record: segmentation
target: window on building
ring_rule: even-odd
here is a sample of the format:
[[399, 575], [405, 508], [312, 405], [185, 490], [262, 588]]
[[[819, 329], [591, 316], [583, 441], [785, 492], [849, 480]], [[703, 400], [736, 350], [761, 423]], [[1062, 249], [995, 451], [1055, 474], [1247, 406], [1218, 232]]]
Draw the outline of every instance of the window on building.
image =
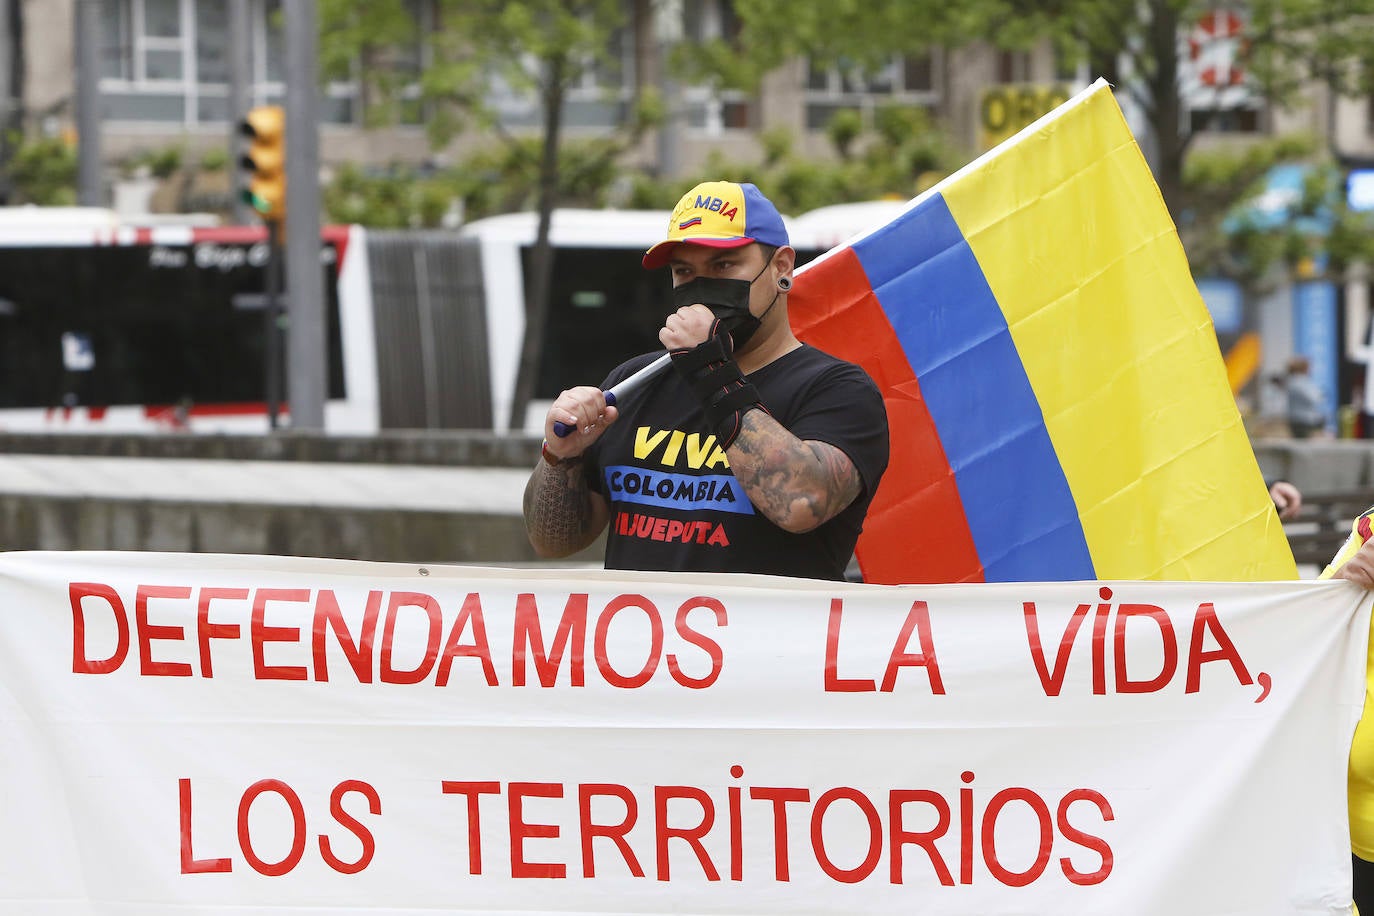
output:
[[427, 111], [421, 97], [420, 80], [424, 69], [431, 61], [425, 36], [431, 34], [435, 26], [433, 18], [433, 5], [423, 0], [405, 0], [405, 5], [412, 20], [415, 24], [414, 41], [393, 51], [393, 64], [400, 80], [404, 85], [400, 92], [400, 108], [398, 119], [401, 124], [422, 126], [427, 118]]
[[565, 123], [571, 128], [612, 128], [626, 123], [629, 118], [629, 106], [634, 93], [635, 70], [634, 52], [635, 20], [635, 4], [626, 4], [624, 22], [610, 34], [605, 55], [590, 61], [582, 71], [578, 82], [570, 89], [565, 104]]
[[1190, 129], [1195, 132], [1204, 131], [1226, 133], [1259, 133], [1263, 128], [1262, 110], [1258, 107], [1221, 108], [1192, 107], [1188, 111]]
[[[151, 122], [189, 127], [200, 124], [223, 124], [228, 120], [229, 44], [228, 4], [221, 0], [104, 0], [102, 7], [101, 94], [106, 121]], [[281, 0], [249, 0], [252, 103], [280, 103], [284, 95]], [[331, 84], [320, 96], [322, 121], [348, 124], [354, 119], [355, 85]]]
[[808, 66], [806, 101], [806, 125], [811, 130], [823, 130], [838, 111], [856, 110], [869, 122], [875, 107], [893, 102], [931, 107], [938, 99], [936, 59], [931, 55], [895, 57], [882, 67], [868, 70], [842, 64], [832, 67], [819, 67], [813, 64]]
[[[622, 24], [611, 32], [604, 56], [587, 59], [565, 96], [563, 114], [564, 123], [568, 128], [597, 129], [614, 128], [627, 123], [636, 80], [635, 51], [636, 24], [634, 4], [623, 3]], [[491, 74], [486, 102], [495, 110], [503, 125], [513, 128], [531, 128], [539, 126], [543, 109], [535, 95], [523, 86], [514, 85], [500, 74]], [[536, 72], [541, 63], [530, 54], [521, 64], [528, 73]]]
[[[741, 91], [702, 86], [682, 87], [682, 98], [686, 111], [685, 119], [688, 129], [715, 136], [728, 129], [748, 129], [758, 126], [756, 104], [749, 94]], [[693, 44], [716, 40], [737, 44], [741, 30], [741, 22], [731, 0], [683, 2], [683, 41]]]
[[1002, 50], [998, 52], [996, 64], [996, 81], [1002, 83], [1022, 83], [1031, 81], [1031, 54], [1027, 51]]

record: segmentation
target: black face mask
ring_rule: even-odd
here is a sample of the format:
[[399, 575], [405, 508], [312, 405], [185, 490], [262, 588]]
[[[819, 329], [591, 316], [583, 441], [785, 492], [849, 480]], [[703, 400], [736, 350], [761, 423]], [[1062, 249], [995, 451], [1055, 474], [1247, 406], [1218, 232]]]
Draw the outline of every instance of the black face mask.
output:
[[753, 280], [731, 279], [699, 276], [671, 290], [673, 309], [699, 304], [707, 306], [730, 335], [735, 349], [742, 349], [761, 325], [761, 318], [753, 316], [749, 309], [750, 292], [753, 284], [768, 268], [767, 262]]

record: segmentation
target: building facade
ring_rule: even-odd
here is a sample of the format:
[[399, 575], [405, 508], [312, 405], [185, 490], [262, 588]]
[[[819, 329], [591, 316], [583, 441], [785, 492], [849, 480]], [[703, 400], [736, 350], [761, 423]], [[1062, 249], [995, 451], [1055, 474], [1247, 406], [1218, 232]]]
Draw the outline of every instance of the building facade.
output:
[[[891, 103], [921, 106], [937, 117], [958, 145], [975, 153], [989, 138], [981, 115], [990, 89], [1029, 84], [1070, 92], [1086, 84], [1086, 73], [1058, 73], [1049, 50], [1004, 53], [988, 47], [972, 47], [895, 61], [881, 71], [860, 78], [795, 60], [767, 76], [756, 93], [719, 92], [700, 86], [668, 84], [674, 116], [631, 155], [628, 165], [652, 167], [666, 174], [695, 171], [714, 150], [734, 159], [760, 155], [760, 134], [781, 127], [794, 133], [799, 152], [823, 157], [832, 153], [824, 127], [836, 110], [853, 109], [867, 116], [878, 106]], [[110, 185], [119, 179], [121, 164], [149, 151], [177, 144], [191, 156], [225, 144], [234, 118], [229, 111], [229, 27], [226, 0], [100, 0], [99, 73], [101, 149]], [[23, 77], [18, 100], [29, 129], [57, 135], [73, 129], [77, 67], [74, 32], [76, 0], [8, 0], [21, 6]], [[481, 139], [467, 135], [440, 152], [428, 146], [421, 105], [401, 106], [398, 122], [381, 128], [366, 127], [368, 101], [357, 83], [334, 81], [320, 90], [321, 152], [325, 164], [347, 162], [376, 166], [458, 157]], [[649, 0], [627, 0], [627, 24], [616, 43], [621, 66], [590, 71], [571, 95], [565, 120], [568, 137], [597, 136], [621, 122], [637, 83], [666, 84]], [[245, 0], [250, 6], [251, 103], [279, 104], [284, 96], [280, 0]], [[691, 42], [729, 34], [733, 21], [730, 0], [701, 0], [683, 5], [679, 40]], [[492, 99], [507, 127], [535, 128], [539, 115], [533, 102], [493, 87]], [[419, 71], [425, 50], [419, 46], [390, 64]], [[423, 0], [411, 0], [418, 21], [430, 21], [434, 13]]]
[[[825, 127], [837, 110], [853, 110], [868, 118], [879, 105], [896, 104], [924, 107], [969, 157], [989, 147], [1084, 85], [1093, 76], [1085, 66], [1064, 69], [1047, 46], [1015, 53], [977, 45], [892, 60], [884, 69], [861, 76], [793, 60], [768, 75], [755, 93], [676, 84], [663, 69], [664, 44], [731, 36], [736, 26], [732, 0], [625, 0], [626, 24], [612, 42], [614, 65], [588, 70], [570, 97], [565, 113], [566, 137], [596, 137], [621, 124], [638, 86], [655, 85], [664, 91], [673, 115], [629, 153], [626, 163], [666, 177], [697, 173], [714, 152], [733, 162], [761, 158], [763, 135], [781, 129], [792, 134], [797, 152], [818, 157], [834, 155]], [[188, 159], [232, 147], [232, 127], [239, 113], [229, 111], [229, 0], [0, 0], [8, 15], [9, 91], [28, 132], [69, 136], [75, 123], [76, 72], [75, 9], [81, 1], [100, 4], [99, 67], [100, 128], [106, 199], [121, 207], [146, 206], [149, 195], [127, 195], [131, 163], [158, 149], [178, 147]], [[1374, 105], [1371, 100], [1333, 97], [1323, 85], [1312, 84], [1289, 108], [1270, 107], [1247, 90], [1234, 60], [1242, 20], [1221, 7], [1207, 15], [1184, 37], [1183, 118], [1200, 133], [1193, 148], [1243, 143], [1251, 138], [1303, 132], [1323, 139], [1344, 160], [1374, 162]], [[1350, 400], [1369, 358], [1369, 283], [1358, 277], [1328, 291], [1300, 284], [1227, 309], [1208, 301], [1236, 335], [1255, 329], [1265, 340], [1263, 372], [1274, 372], [1290, 354], [1326, 338], [1334, 341], [1315, 366], [1335, 404]], [[357, 80], [326, 83], [320, 94], [322, 166], [452, 163], [483, 141], [481, 135], [462, 135], [443, 151], [431, 148], [425, 130], [425, 109], [413, 94], [388, 126], [368, 127], [370, 102]], [[241, 0], [248, 3], [251, 104], [280, 103], [284, 97], [281, 0]], [[540, 114], [532, 100], [493, 84], [491, 100], [507, 128], [537, 130]], [[427, 61], [420, 43], [392, 53], [389, 67], [418, 74]], [[1148, 156], [1152, 150], [1144, 121], [1124, 91], [1117, 95]], [[424, 33], [436, 25], [433, 0], [407, 0]], [[210, 210], [231, 197], [228, 178], [194, 199]], [[668, 10], [673, 28], [654, 18]]]

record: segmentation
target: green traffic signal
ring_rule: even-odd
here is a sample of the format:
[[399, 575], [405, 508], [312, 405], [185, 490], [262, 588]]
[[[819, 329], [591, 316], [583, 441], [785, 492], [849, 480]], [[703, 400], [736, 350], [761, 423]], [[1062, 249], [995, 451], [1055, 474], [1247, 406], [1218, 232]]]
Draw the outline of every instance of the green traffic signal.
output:
[[247, 177], [246, 186], [241, 193], [241, 199], [267, 220], [279, 221], [285, 218], [285, 116], [281, 106], [259, 106], [250, 110], [239, 125], [240, 132], [250, 140], [248, 149], [240, 159], [240, 165]]

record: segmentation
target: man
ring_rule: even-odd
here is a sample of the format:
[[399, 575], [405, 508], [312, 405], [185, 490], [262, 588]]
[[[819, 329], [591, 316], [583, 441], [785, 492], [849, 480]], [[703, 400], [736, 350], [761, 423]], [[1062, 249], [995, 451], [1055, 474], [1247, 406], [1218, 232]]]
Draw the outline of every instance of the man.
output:
[[[1348, 768], [1348, 802], [1352, 851], [1353, 897], [1358, 912], [1374, 914], [1374, 653], [1367, 662], [1365, 709], [1353, 736]], [[1319, 578], [1345, 578], [1367, 590], [1374, 590], [1374, 510], [1372, 507], [1353, 522], [1351, 534]]]
[[1279, 480], [1272, 483], [1269, 487], [1269, 493], [1281, 521], [1293, 520], [1301, 511], [1302, 503], [1301, 491], [1294, 485], [1286, 481]]
[[1291, 435], [1297, 439], [1308, 439], [1323, 431], [1326, 421], [1325, 397], [1317, 383], [1310, 375], [1310, 361], [1304, 356], [1298, 355], [1291, 358], [1287, 364], [1285, 386], [1287, 398], [1287, 415]]
[[[881, 395], [864, 370], [799, 342], [790, 328], [787, 301], [795, 260], [781, 215], [753, 184], [718, 181], [697, 185], [680, 200], [670, 218], [667, 238], [643, 255], [645, 269], [671, 268], [674, 309], [658, 334], [673, 366], [611, 407], [602, 392], [662, 355], [647, 353], [616, 368], [600, 386], [563, 390], [546, 415], [544, 450], [525, 491], [524, 512], [530, 540], [540, 557], [564, 557], [591, 544], [608, 524], [606, 568], [764, 573], [841, 580], [868, 507], [888, 462], [888, 429]], [[555, 435], [556, 424], [572, 428], [566, 436]]]

